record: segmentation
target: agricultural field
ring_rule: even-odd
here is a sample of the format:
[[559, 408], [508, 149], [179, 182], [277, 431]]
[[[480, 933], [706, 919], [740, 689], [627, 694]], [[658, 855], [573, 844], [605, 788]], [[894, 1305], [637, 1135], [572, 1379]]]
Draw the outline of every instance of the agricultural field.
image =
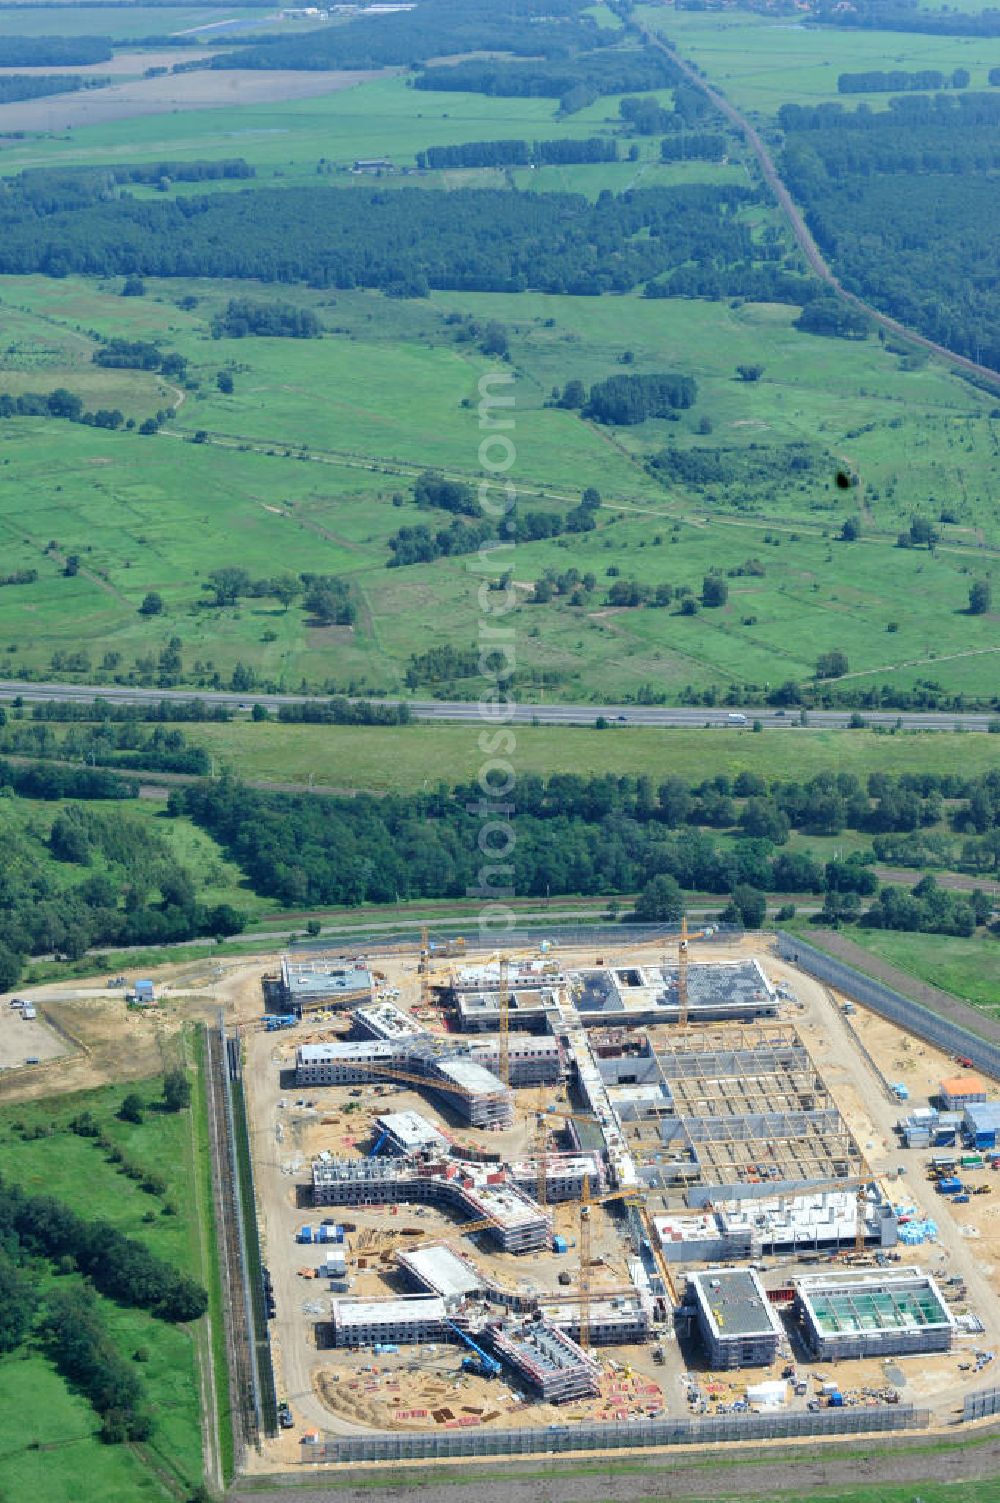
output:
[[[731, 778], [743, 770], [769, 777], [804, 780], [831, 768], [866, 779], [870, 773], [948, 772], [959, 762], [969, 776], [987, 772], [997, 764], [997, 740], [984, 734], [842, 731], [797, 727], [760, 733], [724, 728], [659, 730], [630, 726], [609, 728], [518, 726], [513, 761], [519, 776], [556, 774], [648, 776], [655, 781], [674, 776], [693, 784], [722, 773]], [[217, 760], [248, 778], [327, 785], [345, 789], [414, 791], [443, 782], [450, 785], [474, 780], [482, 761], [476, 726], [415, 724], [395, 729], [360, 726], [316, 726], [234, 721], [222, 724], [185, 725], [187, 740], [206, 747]]]
[[[122, 43], [155, 35], [161, 36], [192, 30], [219, 21], [219, 10], [203, 6], [84, 5], [71, 3], [56, 5], [45, 5], [12, 3], [0, 6], [0, 36], [103, 36]], [[227, 18], [259, 18], [261, 12], [236, 6], [225, 12]]]
[[[207, 1331], [173, 1325], [98, 1296], [102, 1317], [117, 1348], [127, 1357], [142, 1348], [143, 1360], [137, 1365], [157, 1418], [152, 1440], [136, 1446], [105, 1445], [98, 1436], [99, 1422], [87, 1401], [66, 1385], [41, 1352], [31, 1347], [0, 1359], [0, 1392], [8, 1413], [19, 1412], [17, 1431], [9, 1434], [0, 1463], [0, 1489], [12, 1499], [43, 1495], [57, 1503], [124, 1503], [162, 1498], [164, 1481], [181, 1496], [191, 1491], [203, 1474], [197, 1344], [207, 1341]], [[141, 1125], [122, 1122], [115, 1116], [126, 1089], [113, 1086], [71, 1097], [5, 1106], [0, 1111], [5, 1179], [35, 1193], [51, 1194], [86, 1219], [102, 1218], [121, 1231], [146, 1243], [153, 1252], [199, 1279], [207, 1278], [200, 1225], [204, 1189], [202, 1147], [196, 1140], [199, 1107], [172, 1114], [156, 1109], [162, 1080], [141, 1081], [136, 1090], [147, 1106]], [[162, 1196], [150, 1195], [111, 1164], [95, 1141], [70, 1132], [68, 1121], [84, 1109], [91, 1111], [104, 1131], [136, 1162], [157, 1171], [167, 1182]]]
[[[130, 122], [127, 131], [114, 123], [89, 125], [73, 131], [72, 138], [60, 136], [8, 143], [0, 155], [0, 171], [7, 173], [35, 166], [88, 165], [243, 156], [264, 181], [287, 185], [315, 184], [319, 174], [324, 185], [351, 182], [342, 172], [326, 173], [326, 165], [346, 169], [358, 158], [387, 157], [399, 166], [414, 165], [416, 152], [427, 147], [493, 139], [577, 139], [614, 132], [620, 124], [618, 96], [607, 96], [567, 117], [559, 118], [554, 98], [494, 98], [478, 94], [425, 92], [409, 89], [403, 77], [378, 77], [343, 91], [324, 93], [323, 73], [304, 73], [298, 78], [318, 96], [270, 103], [232, 103], [209, 111], [193, 105], [165, 118], [159, 115]], [[220, 94], [226, 95], [226, 73], [209, 75]], [[649, 95], [667, 105], [673, 97], [669, 89]], [[196, 73], [168, 81], [173, 84], [206, 76]]]
[[862, 100], [874, 109], [886, 109], [889, 93], [839, 95], [837, 75], [884, 69], [937, 69], [947, 74], [957, 67], [969, 71], [973, 90], [987, 88], [989, 68], [1000, 63], [1000, 40], [806, 25], [788, 17], [772, 18], [736, 11], [721, 14], [639, 5], [635, 18], [663, 36], [685, 59], [696, 64], [733, 104], [758, 116], [773, 116], [783, 103], [813, 105], [834, 100], [852, 108]]

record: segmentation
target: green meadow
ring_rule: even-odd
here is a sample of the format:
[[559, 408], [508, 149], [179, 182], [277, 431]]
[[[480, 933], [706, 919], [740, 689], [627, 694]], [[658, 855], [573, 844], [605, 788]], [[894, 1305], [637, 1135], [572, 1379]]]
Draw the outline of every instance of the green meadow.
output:
[[635, 18], [663, 36], [685, 59], [696, 64], [734, 105], [758, 115], [770, 116], [784, 103], [812, 105], [835, 100], [852, 109], [863, 100], [876, 109], [886, 108], [889, 93], [839, 95], [836, 82], [839, 74], [896, 69], [911, 71], [934, 68], [946, 74], [963, 67], [971, 74], [970, 88], [987, 88], [989, 68], [1000, 63], [1000, 41], [966, 37], [936, 36], [861, 28], [811, 26], [791, 17], [773, 18], [733, 11], [723, 13], [686, 11], [641, 4]]
[[[858, 344], [798, 334], [788, 307], [669, 300], [441, 293], [409, 303], [370, 293], [282, 289], [281, 296], [317, 311], [327, 331], [321, 340], [211, 338], [211, 318], [233, 295], [273, 299], [274, 291], [244, 283], [150, 282], [145, 298], [122, 299], [118, 284], [8, 277], [2, 302], [9, 339], [0, 354], [0, 391], [74, 389], [91, 405], [116, 405], [136, 420], [163, 406], [173, 414], [156, 437], [27, 417], [0, 424], [0, 530], [11, 570], [36, 568], [37, 582], [0, 590], [0, 647], [11, 671], [63, 671], [59, 658], [87, 643], [91, 673], [122, 674], [178, 636], [189, 682], [227, 682], [238, 662], [250, 664], [264, 682], [398, 692], [411, 654], [442, 645], [468, 647], [475, 639], [476, 577], [463, 558], [388, 570], [388, 540], [400, 526], [440, 521], [412, 506], [411, 481], [424, 467], [479, 480], [479, 381], [492, 367], [474, 340], [456, 340], [454, 315], [503, 324], [510, 344], [516, 462], [511, 472], [525, 508], [564, 511], [589, 484], [604, 497], [597, 531], [519, 546], [509, 561], [518, 593], [519, 664], [566, 698], [633, 696], [648, 686], [671, 695], [712, 682], [763, 685], [810, 676], [820, 649], [846, 651], [852, 673], [908, 685], [929, 678], [968, 693], [991, 692], [997, 648], [990, 618], [965, 614], [970, 582], [992, 570], [997, 536], [990, 475], [997, 447], [988, 398], [930, 361], [914, 369], [874, 339]], [[570, 377], [589, 385], [622, 367], [640, 372], [676, 368], [697, 377], [699, 400], [678, 422], [650, 421], [625, 430], [602, 427], [549, 403]], [[359, 615], [353, 628], [311, 626], [299, 605], [286, 610], [266, 596], [223, 611], [204, 608], [208, 572], [230, 563], [261, 577], [282, 571], [339, 574], [349, 579]], [[658, 450], [714, 448], [774, 455], [773, 480], [701, 489], [657, 478], [646, 463]], [[614, 575], [698, 591], [709, 570], [740, 571], [733, 574], [727, 606], [686, 617], [665, 609], [607, 607], [604, 597]], [[96, 368], [97, 336], [149, 338], [189, 359], [187, 391], [153, 374]], [[572, 568], [596, 578], [584, 604], [529, 604], [535, 579]], [[898, 550], [894, 540], [916, 511], [935, 521], [948, 508], [937, 550]], [[137, 609], [150, 589], [165, 599], [165, 615], [146, 618]], [[801, 444], [813, 467], [789, 470], [783, 451]], [[861, 519], [862, 542], [836, 541], [849, 516]], [[845, 464], [861, 476], [862, 486], [842, 491], [835, 475]], [[761, 379], [740, 381], [735, 366], [759, 359]], [[234, 374], [232, 395], [217, 390], [220, 369]], [[68, 554], [81, 560], [75, 577], [63, 572]]]
[[[693, 784], [722, 773], [732, 779], [742, 770], [773, 778], [805, 780], [831, 768], [866, 779], [872, 772], [950, 771], [958, 762], [971, 777], [996, 767], [997, 739], [984, 733], [892, 733], [819, 729], [789, 724], [787, 728], [756, 734], [749, 730], [617, 727], [599, 730], [587, 727], [516, 726], [513, 761], [520, 776], [566, 773], [647, 776], [656, 781], [673, 775]], [[187, 738], [208, 748], [221, 767], [228, 766], [247, 778], [308, 783], [373, 791], [413, 791], [442, 782], [453, 785], [475, 779], [482, 762], [477, 724], [417, 724], [389, 731], [375, 727], [313, 726], [236, 721], [185, 727]]]
[[846, 931], [849, 938], [872, 954], [928, 983], [965, 1000], [995, 1016], [1000, 1013], [1000, 938], [988, 933], [967, 938], [852, 928]]
[[[196, 1345], [208, 1333], [169, 1324], [100, 1297], [101, 1314], [116, 1345], [127, 1356], [142, 1347], [146, 1355], [139, 1368], [157, 1420], [151, 1441], [138, 1446], [107, 1446], [100, 1441], [98, 1420], [87, 1402], [67, 1386], [40, 1352], [31, 1348], [0, 1359], [0, 1394], [8, 1413], [18, 1412], [18, 1423], [0, 1453], [0, 1490], [10, 1499], [43, 1496], [58, 1503], [122, 1503], [163, 1497], [163, 1488], [181, 1497], [190, 1493], [202, 1476], [201, 1416]], [[194, 1129], [200, 1117], [197, 1095], [194, 1111], [166, 1114], [156, 1109], [162, 1081], [155, 1079], [132, 1086], [148, 1105], [142, 1125], [120, 1122], [115, 1115], [127, 1088], [109, 1087], [52, 1102], [22, 1103], [0, 1109], [0, 1126], [5, 1178], [32, 1193], [50, 1194], [84, 1217], [103, 1219], [202, 1281], [207, 1278], [199, 1226], [204, 1165]], [[86, 1108], [133, 1161], [157, 1171], [168, 1182], [164, 1197], [151, 1196], [114, 1168], [95, 1141], [70, 1132], [68, 1120]]]

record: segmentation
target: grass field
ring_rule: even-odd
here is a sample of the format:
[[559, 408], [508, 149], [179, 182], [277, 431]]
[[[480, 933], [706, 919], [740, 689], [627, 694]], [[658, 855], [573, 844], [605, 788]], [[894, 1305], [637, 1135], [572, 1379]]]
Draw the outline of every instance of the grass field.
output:
[[[102, 1315], [120, 1350], [127, 1354], [144, 1346], [150, 1355], [140, 1368], [156, 1415], [156, 1430], [148, 1445], [132, 1448], [104, 1446], [97, 1437], [97, 1421], [89, 1405], [68, 1390], [41, 1355], [6, 1357], [0, 1364], [0, 1396], [11, 1395], [8, 1412], [21, 1412], [16, 1441], [11, 1433], [0, 1457], [0, 1488], [11, 1500], [43, 1495], [57, 1503], [99, 1503], [163, 1497], [157, 1478], [168, 1477], [175, 1488], [191, 1490], [201, 1477], [200, 1411], [193, 1333], [101, 1299]], [[123, 1087], [110, 1087], [78, 1096], [6, 1107], [0, 1113], [5, 1177], [31, 1192], [51, 1194], [87, 1218], [101, 1217], [200, 1279], [205, 1277], [195, 1203], [195, 1161], [190, 1113], [147, 1112], [143, 1125], [120, 1123], [115, 1114], [125, 1092]], [[134, 1161], [158, 1170], [169, 1183], [165, 1198], [175, 1207], [172, 1216], [160, 1215], [162, 1201], [145, 1193], [108, 1163], [95, 1142], [69, 1132], [68, 1119], [88, 1108]], [[52, 1135], [28, 1141], [11, 1129], [13, 1122], [54, 1127]], [[160, 1094], [160, 1080], [139, 1083], [139, 1095], [152, 1104]]]
[[[996, 768], [998, 739], [985, 734], [919, 733], [882, 734], [793, 727], [761, 734], [724, 728], [659, 730], [633, 727], [607, 729], [517, 726], [513, 762], [518, 775], [558, 773], [648, 775], [655, 780], [675, 776], [693, 783], [720, 773], [733, 776], [744, 769], [774, 778], [805, 779], [832, 768], [866, 778], [870, 772], [949, 771], [959, 762], [970, 777]], [[474, 780], [482, 761], [476, 725], [415, 725], [390, 731], [374, 727], [310, 726], [235, 722], [185, 727], [187, 736], [248, 778], [318, 783], [347, 788], [411, 790]]]
[[847, 932], [850, 939], [875, 955], [926, 982], [965, 1000], [995, 1016], [1000, 1013], [1000, 939], [995, 935], [976, 936], [968, 939], [944, 936], [863, 929], [852, 926]]
[[[141, 799], [111, 806], [113, 815], [145, 830], [150, 841], [162, 841], [192, 879], [198, 901], [207, 906], [226, 902], [252, 917], [269, 905], [249, 891], [240, 868], [227, 859], [212, 837], [185, 820], [168, 818], [160, 802]], [[0, 847], [10, 849], [9, 841], [27, 841], [31, 860], [36, 869], [44, 868], [57, 890], [76, 885], [87, 876], [106, 871], [119, 884], [122, 880], [122, 868], [113, 867], [96, 851], [92, 851], [87, 868], [55, 860], [48, 848], [48, 837], [52, 824], [68, 806], [88, 810], [103, 816], [110, 812], [107, 801], [49, 801], [13, 797], [0, 800]]]
[[635, 17], [658, 32], [688, 60], [696, 64], [737, 107], [761, 115], [773, 115], [783, 103], [816, 104], [834, 100], [854, 109], [861, 100], [876, 109], [886, 108], [889, 93], [839, 95], [837, 75], [848, 72], [936, 69], [948, 75], [956, 66], [969, 70], [972, 89], [986, 89], [989, 68], [1000, 63], [1000, 41], [852, 28], [807, 26], [789, 18], [769, 18], [737, 12], [708, 13], [639, 6]]
[[[13, 4], [0, 6], [0, 35], [9, 36], [57, 35], [71, 37], [95, 35], [124, 40], [155, 35], [166, 35], [196, 27], [220, 19], [220, 11], [204, 6], [113, 6], [64, 4], [56, 5]], [[238, 5], [224, 13], [226, 18], [259, 17], [259, 11], [241, 9]]]
[[[499, 139], [576, 139], [617, 131], [620, 96], [606, 96], [572, 115], [558, 118], [555, 98], [494, 98], [481, 95], [409, 90], [403, 77], [377, 78], [344, 92], [269, 104], [236, 105], [213, 109], [193, 109], [121, 122], [82, 127], [69, 134], [10, 143], [0, 156], [0, 172], [9, 173], [33, 166], [108, 165], [164, 159], [194, 160], [241, 156], [256, 167], [260, 181], [279, 184], [352, 182], [341, 173], [316, 179], [321, 162], [348, 168], [358, 157], [388, 156], [397, 166], [414, 165], [416, 152], [430, 146]], [[672, 91], [664, 90], [654, 96], [669, 105]]]
[[[859, 346], [797, 334], [788, 308], [615, 298], [439, 294], [412, 304], [358, 291], [334, 295], [284, 288], [282, 295], [317, 310], [330, 332], [320, 341], [210, 339], [210, 316], [232, 295], [274, 296], [238, 283], [152, 283], [146, 299], [121, 299], [117, 285], [11, 277], [4, 286], [12, 337], [0, 359], [0, 390], [48, 389], [64, 384], [95, 403], [126, 398], [128, 374], [93, 366], [94, 332], [156, 339], [188, 357], [198, 390], [183, 393], [138, 372], [128, 405], [136, 415], [184, 396], [164, 434], [152, 439], [33, 419], [8, 420], [0, 434], [9, 501], [0, 518], [11, 567], [38, 568], [38, 583], [0, 592], [0, 643], [11, 663], [47, 672], [53, 653], [87, 639], [94, 671], [109, 650], [126, 663], [179, 636], [188, 673], [206, 682], [244, 660], [269, 681], [397, 691], [408, 654], [438, 644], [468, 645], [475, 633], [475, 583], [462, 559], [387, 572], [387, 539], [401, 525], [424, 519], [406, 501], [412, 476], [426, 465], [478, 477], [477, 381], [490, 366], [473, 344], [456, 344], [446, 317], [454, 311], [506, 324], [515, 376], [517, 477], [523, 506], [564, 509], [590, 483], [606, 498], [598, 532], [519, 548], [512, 567], [524, 590], [547, 568], [593, 571], [600, 584], [586, 606], [523, 607], [518, 617], [523, 667], [549, 671], [563, 697], [632, 694], [651, 682], [670, 694], [712, 680], [758, 684], [808, 676], [820, 646], [846, 650], [853, 671], [906, 683], [928, 677], [971, 693], [987, 692], [995, 678], [992, 622], [963, 614], [970, 580], [992, 567], [981, 545], [997, 538], [989, 472], [996, 455], [987, 399], [931, 363], [911, 373], [875, 341]], [[571, 375], [589, 383], [614, 371], [627, 350], [637, 371], [678, 368], [697, 376], [700, 400], [683, 422], [609, 431], [544, 403]], [[204, 611], [201, 584], [211, 567], [238, 562], [255, 576], [272, 573], [279, 567], [350, 576], [360, 608], [355, 629], [310, 629], [301, 611], [257, 600], [236, 611]], [[692, 489], [659, 483], [644, 470], [645, 457], [667, 442], [683, 450], [707, 443], [694, 431], [701, 416], [712, 421], [711, 445], [777, 445], [773, 485]], [[727, 609], [684, 619], [668, 611], [602, 609], [606, 570], [698, 589], [709, 567], [737, 568], [751, 555], [765, 560], [766, 575], [736, 581]], [[918, 508], [934, 516], [946, 494], [954, 516], [935, 555], [894, 549], [895, 534]], [[832, 476], [845, 458], [863, 474], [865, 542], [852, 548], [828, 542], [858, 505], [858, 492], [839, 492]], [[804, 442], [816, 465], [805, 477], [786, 471], [780, 446]], [[148, 620], [136, 613], [150, 588], [167, 600], [167, 616]], [[764, 356], [765, 375], [751, 385], [735, 379], [735, 364]], [[226, 364], [236, 370], [234, 395], [217, 392], [214, 374]], [[78, 552], [82, 571], [66, 579], [60, 557]], [[182, 443], [204, 429], [210, 443]]]

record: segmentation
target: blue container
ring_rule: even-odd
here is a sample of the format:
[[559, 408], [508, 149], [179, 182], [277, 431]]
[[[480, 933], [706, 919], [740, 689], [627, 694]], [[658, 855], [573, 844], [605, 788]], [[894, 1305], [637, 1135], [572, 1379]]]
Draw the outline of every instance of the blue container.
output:
[[310, 1226], [302, 1226], [297, 1235], [297, 1242], [304, 1244], [308, 1244], [313, 1242], [313, 1228]]
[[555, 1235], [552, 1240], [552, 1246], [553, 1252], [558, 1254], [565, 1253], [568, 1249], [568, 1242], [566, 1238], [560, 1235]]
[[828, 1402], [828, 1406], [838, 1408], [844, 1406], [843, 1395], [839, 1392], [834, 1392], [829, 1395]]

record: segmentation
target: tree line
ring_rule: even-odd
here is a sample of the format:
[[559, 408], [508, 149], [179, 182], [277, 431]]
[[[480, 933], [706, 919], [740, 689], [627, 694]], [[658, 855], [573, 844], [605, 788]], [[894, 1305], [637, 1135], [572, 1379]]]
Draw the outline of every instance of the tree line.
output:
[[618, 160], [617, 144], [613, 139], [593, 137], [579, 140], [537, 140], [530, 143], [526, 140], [508, 139], [429, 147], [416, 153], [416, 164], [422, 170], [464, 168], [557, 165], [614, 162]]
[[73, 36], [52, 35], [44, 36], [8, 35], [0, 36], [0, 67], [10, 68], [29, 67], [57, 67], [95, 64], [109, 61], [113, 56], [112, 44], [108, 37], [87, 35]]
[[881, 92], [902, 93], [909, 91], [930, 91], [943, 89], [947, 83], [954, 88], [967, 88], [971, 77], [966, 69], [956, 68], [947, 76], [940, 70], [927, 69], [910, 72], [903, 70], [874, 70], [858, 73], [846, 73], [838, 75], [837, 88], [840, 94]]
[[105, 80], [91, 79], [76, 75], [60, 74], [40, 75], [15, 75], [0, 76], [0, 104], [13, 103], [30, 99], [78, 91], [84, 88], [103, 87]]
[[481, 509], [472, 488], [465, 483], [448, 481], [434, 472], [424, 472], [414, 484], [414, 499], [419, 507], [439, 509], [456, 514], [456, 520], [434, 532], [425, 523], [402, 527], [388, 541], [390, 556], [386, 566], [392, 568], [433, 561], [439, 557], [469, 554], [486, 543], [502, 538], [523, 543], [594, 530], [601, 501], [599, 493], [591, 487], [584, 492], [578, 505], [565, 513], [519, 510], [502, 524], [481, 516]]

